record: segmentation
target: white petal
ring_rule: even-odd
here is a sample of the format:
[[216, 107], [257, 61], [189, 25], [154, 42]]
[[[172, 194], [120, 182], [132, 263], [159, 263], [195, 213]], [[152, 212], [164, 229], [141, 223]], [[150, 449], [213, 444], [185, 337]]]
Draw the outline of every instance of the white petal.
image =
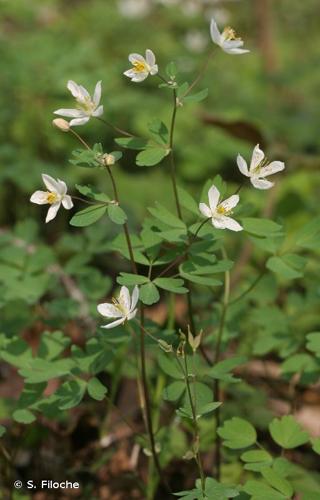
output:
[[47, 194], [49, 193], [42, 191], [38, 190], [33, 193], [30, 199], [31, 202], [39, 205], [46, 204], [48, 203], [47, 198]]
[[60, 200], [59, 202], [53, 203], [50, 207], [47, 213], [46, 220], [45, 222], [47, 223], [54, 219], [56, 216], [61, 204]]
[[223, 46], [223, 50], [227, 53], [233, 55], [240, 55], [251, 52], [250, 51], [250, 50], [238, 48], [224, 48]]
[[132, 68], [130, 69], [125, 71], [123, 74], [128, 77], [131, 78], [135, 76], [135, 72]]
[[88, 99], [91, 99], [90, 95], [86, 88], [81, 85], [79, 85], [78, 88], [79, 88], [79, 92], [78, 99], [84, 101]]
[[97, 306], [97, 309], [100, 314], [108, 318], [123, 318], [123, 314], [113, 305], [108, 303], [102, 303]]
[[259, 177], [265, 177], [271, 175], [272, 175], [285, 169], [285, 165], [283, 162], [279, 161], [274, 161], [262, 168], [261, 169], [259, 173]]
[[275, 184], [265, 179], [261, 179], [253, 176], [250, 180], [252, 184], [255, 188], [263, 190], [269, 189]]
[[89, 116], [85, 116], [82, 118], [76, 118], [71, 120], [70, 122], [70, 126], [73, 126], [82, 125], [88, 122], [90, 118]]
[[154, 76], [155, 75], [158, 73], [158, 65], [154, 64], [156, 65], [151, 66], [150, 69], [150, 75]]
[[123, 305], [126, 311], [130, 311], [131, 300], [130, 297], [130, 293], [127, 287], [126, 286], [122, 286], [120, 290], [119, 298], [118, 299], [121, 305]]
[[101, 81], [100, 81], [96, 84], [93, 97], [93, 101], [96, 106], [98, 106], [100, 102], [101, 96]]
[[231, 210], [238, 204], [239, 200], [239, 195], [235, 194], [237, 195], [233, 195], [225, 200], [223, 202], [218, 205], [221, 206], [227, 211], [229, 211]]
[[115, 321], [106, 325], [101, 326], [102, 328], [109, 329], [113, 328], [125, 322], [126, 320], [126, 318], [124, 317], [119, 319], [118, 319]]
[[132, 64], [137, 61], [141, 62], [146, 63], [145, 59], [142, 55], [135, 53], [133, 53], [129, 55], [129, 60]]
[[233, 219], [229, 217], [223, 216], [218, 217], [220, 218], [214, 218], [213, 217], [212, 222], [215, 227], [219, 229], [227, 229], [235, 231], [240, 231], [243, 229], [241, 225], [236, 221]]
[[244, 43], [242, 40], [227, 40], [223, 42], [223, 48], [226, 49], [230, 49], [242, 47]]
[[60, 115], [66, 117], [72, 117], [76, 118], [84, 116], [84, 112], [80, 110], [74, 109], [68, 109], [62, 108], [55, 111], [54, 110], [54, 114]]
[[101, 105], [92, 113], [92, 117], [93, 116], [97, 117], [102, 115], [104, 111], [103, 105]]
[[137, 312], [137, 309], [135, 309], [127, 315], [127, 320], [131, 320], [132, 319], [136, 316]]
[[67, 87], [69, 91], [70, 91], [73, 96], [73, 97], [77, 98], [79, 95], [79, 86], [74, 81], [70, 80], [69, 80], [67, 84]]
[[146, 52], [146, 61], [149, 66], [154, 66], [156, 61], [156, 59], [154, 54], [151, 49], [147, 49]]
[[135, 73], [133, 77], [132, 76], [132, 81], [135, 82], [141, 82], [145, 80], [148, 77], [149, 73], [147, 72], [141, 72], [139, 73]]
[[64, 208], [68, 210], [72, 208], [73, 206], [73, 204], [71, 196], [67, 195], [65, 195], [62, 199], [62, 204]]
[[57, 179], [58, 187], [58, 189], [57, 190], [60, 195], [63, 196], [67, 193], [67, 186], [65, 182], [60, 179]]
[[254, 149], [252, 155], [250, 166], [250, 172], [251, 172], [261, 163], [265, 156], [263, 151], [260, 149], [259, 144], [257, 144]]
[[51, 192], [55, 193], [59, 193], [59, 183], [53, 178], [47, 174], [42, 174], [42, 179], [47, 189]]
[[204, 203], [200, 203], [199, 205], [199, 209], [200, 211], [204, 216], [208, 218], [212, 217], [212, 213], [209, 207]]
[[131, 303], [130, 310], [132, 311], [136, 307], [139, 297], [139, 289], [137, 285], [136, 285], [133, 290], [131, 299]]
[[212, 37], [213, 42], [219, 45], [220, 45], [221, 41], [221, 35], [216, 23], [214, 19], [212, 17], [211, 21], [210, 28], [211, 39]]
[[214, 212], [218, 204], [220, 193], [218, 189], [213, 185], [209, 190], [208, 193], [209, 205], [212, 212]]
[[249, 175], [248, 167], [247, 163], [243, 157], [239, 154], [238, 153], [237, 160], [237, 164], [239, 169], [242, 174], [248, 177]]

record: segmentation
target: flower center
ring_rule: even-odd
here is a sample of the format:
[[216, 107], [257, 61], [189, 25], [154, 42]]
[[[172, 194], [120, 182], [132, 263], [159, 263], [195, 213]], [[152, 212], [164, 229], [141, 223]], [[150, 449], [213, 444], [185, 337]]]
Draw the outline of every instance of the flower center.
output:
[[92, 101], [90, 97], [85, 97], [83, 100], [79, 101], [78, 102], [78, 108], [81, 110], [85, 111], [85, 112], [90, 114], [91, 113], [94, 111], [96, 106], [95, 105]]
[[222, 35], [225, 41], [241, 40], [241, 38], [237, 37], [236, 34], [235, 30], [230, 27], [226, 27], [223, 31]]
[[216, 208], [216, 213], [220, 215], [227, 215], [232, 214], [232, 210], [228, 209], [230, 210], [227, 209], [223, 206], [222, 205], [218, 205], [217, 210]]
[[57, 201], [58, 201], [58, 196], [57, 194], [52, 192], [48, 192], [46, 198], [46, 199], [49, 204], [53, 204], [54, 203]]
[[127, 312], [124, 306], [119, 301], [119, 300], [113, 297], [112, 300], [113, 303], [116, 308], [124, 317], [127, 313]]
[[139, 73], [147, 71], [147, 66], [145, 62], [141, 61], [138, 61], [136, 60], [132, 63], [135, 70], [135, 71]]
[[255, 174], [259, 174], [262, 168], [267, 166], [269, 163], [269, 159], [268, 161], [267, 157], [264, 157], [258, 165], [253, 169], [253, 173]]

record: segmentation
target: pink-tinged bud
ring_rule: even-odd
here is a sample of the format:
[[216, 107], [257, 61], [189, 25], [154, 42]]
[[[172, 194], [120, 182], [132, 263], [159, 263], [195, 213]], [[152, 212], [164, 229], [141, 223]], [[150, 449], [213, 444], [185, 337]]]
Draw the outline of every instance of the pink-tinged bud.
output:
[[64, 132], [68, 132], [70, 129], [70, 124], [65, 120], [61, 118], [57, 118], [52, 121], [53, 125], [59, 129]]

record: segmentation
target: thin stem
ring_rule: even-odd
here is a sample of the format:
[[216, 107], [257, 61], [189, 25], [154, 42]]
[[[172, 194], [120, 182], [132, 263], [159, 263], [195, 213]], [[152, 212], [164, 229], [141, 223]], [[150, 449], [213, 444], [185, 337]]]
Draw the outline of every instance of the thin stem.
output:
[[169, 139], [170, 157], [170, 172], [173, 189], [177, 212], [180, 219], [182, 220], [182, 214], [179, 199], [176, 180], [176, 171], [173, 148], [174, 133], [177, 111], [177, 96], [176, 89], [173, 89], [173, 108], [171, 120]]
[[85, 203], [91, 205], [95, 205], [98, 203], [94, 202], [91, 202], [83, 198], [76, 196], [72, 195], [71, 198]]
[[196, 408], [196, 404], [195, 381], [195, 372], [193, 375], [193, 381], [194, 401], [192, 397], [189, 376], [187, 359], [187, 355], [185, 353], [183, 357], [184, 358], [185, 374], [185, 380], [187, 388], [188, 397], [190, 402], [193, 420], [194, 433], [195, 455], [196, 455], [195, 459], [198, 466], [201, 482], [202, 492], [205, 493], [205, 477], [201, 457], [199, 450], [199, 430], [197, 421]]
[[[225, 270], [225, 276], [224, 295], [223, 300], [217, 339], [214, 360], [214, 364], [218, 363], [220, 359], [220, 355], [222, 339], [224, 330], [225, 322], [227, 311], [229, 305], [230, 289], [230, 272]], [[220, 408], [218, 407], [215, 413], [216, 429], [216, 439], [215, 456], [216, 478], [219, 482], [221, 473], [221, 440], [217, 432], [217, 430], [220, 425]], [[216, 379], [214, 385], [214, 396], [216, 401], [219, 401], [220, 397], [220, 384], [218, 379]], [[228, 257], [225, 249], [222, 247], [222, 255], [223, 259], [228, 259]]]
[[204, 75], [208, 67], [210, 60], [214, 53], [214, 51], [211, 51], [209, 54], [198, 75], [189, 87], [185, 94], [182, 97], [182, 98], [187, 96], [196, 85], [197, 85]]
[[97, 117], [95, 118], [109, 127], [113, 129], [117, 132], [128, 137], [135, 137], [134, 135], [119, 128], [111, 123], [100, 117]]
[[229, 302], [229, 305], [232, 305], [236, 303], [241, 300], [253, 290], [257, 285], [263, 277], [265, 275], [266, 271], [264, 268], [261, 272], [249, 287], [242, 293], [237, 297]]
[[69, 130], [77, 139], [86, 149], [91, 150], [90, 146], [87, 143], [76, 131], [71, 128]]

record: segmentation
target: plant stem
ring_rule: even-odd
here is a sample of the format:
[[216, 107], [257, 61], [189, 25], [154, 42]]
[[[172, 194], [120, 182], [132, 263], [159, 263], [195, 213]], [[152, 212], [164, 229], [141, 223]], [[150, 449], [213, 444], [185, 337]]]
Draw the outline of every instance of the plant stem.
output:
[[76, 196], [72, 195], [71, 198], [82, 202], [90, 205], [95, 205], [98, 203], [94, 202], [91, 202], [83, 198]]
[[123, 130], [122, 129], [115, 126], [111, 123], [100, 117], [96, 117], [96, 119], [100, 121], [117, 132], [128, 137], [135, 137], [134, 135], [130, 133]]
[[229, 305], [232, 305], [243, 299], [243, 298], [253, 290], [263, 277], [265, 275], [266, 271], [264, 268], [261, 272], [249, 287], [242, 293], [237, 297], [229, 302]]
[[174, 132], [176, 120], [177, 110], [177, 98], [176, 89], [173, 89], [173, 108], [171, 120], [169, 140], [170, 156], [170, 172], [173, 189], [176, 206], [177, 212], [180, 219], [182, 220], [182, 214], [179, 199], [176, 180], [176, 171], [174, 155], [173, 146], [174, 136]]
[[211, 51], [209, 54], [198, 75], [195, 79], [191, 84], [186, 92], [182, 97], [182, 98], [187, 96], [191, 91], [199, 82], [204, 75], [208, 67], [210, 60], [214, 53], [214, 51]]
[[[221, 344], [224, 330], [225, 322], [227, 311], [229, 305], [230, 289], [230, 272], [225, 270], [225, 276], [224, 293], [223, 300], [217, 339], [214, 360], [214, 365], [218, 363], [220, 359]], [[218, 407], [215, 413], [216, 431], [215, 465], [216, 469], [216, 478], [219, 482], [221, 473], [221, 440], [218, 434], [217, 435], [217, 430], [220, 425], [220, 407]], [[217, 402], [220, 398], [220, 384], [218, 379], [216, 379], [214, 385], [214, 397]], [[222, 246], [222, 255], [223, 259], [228, 259], [228, 257], [225, 249]]]
[[71, 132], [77, 139], [86, 149], [91, 150], [90, 146], [87, 143], [76, 131], [71, 128], [70, 127], [69, 132]]
[[193, 381], [194, 401], [192, 397], [188, 369], [187, 356], [184, 352], [184, 355], [185, 379], [187, 390], [189, 400], [191, 408], [193, 420], [194, 435], [195, 457], [196, 462], [198, 466], [201, 482], [202, 492], [205, 493], [205, 477], [201, 457], [199, 450], [199, 430], [197, 421], [196, 408], [196, 394], [195, 377], [195, 373], [193, 373]]

